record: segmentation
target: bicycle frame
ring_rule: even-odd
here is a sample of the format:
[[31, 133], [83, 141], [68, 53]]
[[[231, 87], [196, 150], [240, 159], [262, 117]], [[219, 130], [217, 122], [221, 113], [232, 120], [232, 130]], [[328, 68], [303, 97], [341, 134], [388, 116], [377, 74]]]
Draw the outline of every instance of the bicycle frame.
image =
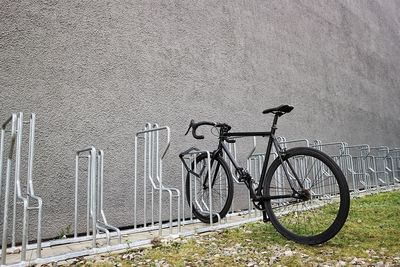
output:
[[[275, 137], [275, 132], [277, 128], [277, 122], [280, 115], [276, 113], [271, 127], [271, 131], [267, 132], [225, 132], [221, 129], [218, 148], [212, 154], [211, 165], [212, 165], [214, 158], [222, 154], [222, 151], [224, 151], [233, 165], [236, 171], [241, 175], [248, 175], [247, 179], [243, 180], [250, 192], [250, 196], [253, 201], [264, 201], [273, 199], [292, 198], [300, 198], [300, 194], [294, 188], [289, 178], [287, 178], [289, 184], [293, 191], [293, 194], [269, 196], [263, 196], [262, 191], [267, 171], [272, 145], [274, 145], [276, 151], [279, 159], [283, 162], [283, 158], [285, 154], [285, 150], [282, 149]], [[253, 182], [250, 175], [244, 172], [244, 170], [237, 162], [223, 141], [230, 141], [229, 137], [255, 137], [253, 136], [269, 137], [267, 148], [265, 156], [265, 160], [263, 165], [259, 183], [257, 188], [253, 189]], [[293, 167], [290, 162], [286, 162], [292, 172], [292, 173], [303, 191], [304, 188]], [[285, 165], [282, 164], [283, 169], [287, 177], [289, 177], [289, 173]], [[212, 185], [216, 181], [214, 176], [213, 180]]]
[[[262, 211], [264, 222], [271, 221], [273, 225], [283, 236], [298, 243], [311, 245], [323, 243], [335, 236], [344, 224], [348, 214], [350, 203], [350, 196], [345, 177], [340, 168], [329, 156], [318, 150], [308, 147], [297, 147], [289, 149], [279, 143], [275, 135], [278, 118], [291, 111], [294, 107], [287, 105], [282, 105], [278, 107], [264, 110], [263, 114], [274, 113], [274, 117], [270, 131], [255, 132], [229, 132], [233, 128], [225, 123], [204, 121], [196, 122], [192, 119], [185, 134], [186, 136], [192, 129], [192, 134], [195, 139], [204, 139], [204, 135], [199, 134], [195, 131], [201, 126], [205, 125], [215, 127], [219, 132], [217, 149], [211, 152], [203, 151], [193, 147], [179, 155], [187, 172], [186, 181], [186, 196], [193, 213], [199, 220], [205, 223], [210, 223], [218, 221], [229, 213], [233, 198], [233, 182], [232, 171], [235, 175], [235, 181], [244, 183], [249, 191], [249, 196], [255, 208]], [[259, 136], [268, 138], [265, 155], [256, 154], [264, 159], [262, 169], [257, 171], [255, 176], [261, 175], [257, 185], [249, 171], [240, 166], [235, 156], [236, 150], [231, 153], [228, 144], [236, 142], [235, 138]], [[335, 204], [329, 207], [329, 217], [323, 216], [318, 212], [310, 211], [324, 206], [326, 204]], [[315, 223], [326, 228], [320, 230], [313, 227], [308, 231], [310, 216], [316, 220], [320, 219], [322, 223]], [[301, 223], [294, 227], [286, 227], [298, 219]], [[272, 164], [269, 162], [272, 150], [274, 155]], [[219, 199], [213, 200], [213, 190]], [[218, 207], [215, 212], [213, 208], [214, 202]], [[249, 214], [254, 210], [249, 205]], [[302, 203], [307, 201], [313, 201], [306, 205]], [[331, 197], [339, 197], [338, 202]], [[189, 159], [183, 156], [192, 154]], [[294, 214], [286, 218], [286, 214]], [[191, 186], [194, 182], [194, 192]], [[330, 216], [336, 212], [336, 217]], [[205, 198], [209, 197], [209, 204]], [[332, 218], [332, 224], [328, 224]], [[278, 199], [283, 201], [273, 201]], [[251, 155], [248, 159], [252, 160]]]

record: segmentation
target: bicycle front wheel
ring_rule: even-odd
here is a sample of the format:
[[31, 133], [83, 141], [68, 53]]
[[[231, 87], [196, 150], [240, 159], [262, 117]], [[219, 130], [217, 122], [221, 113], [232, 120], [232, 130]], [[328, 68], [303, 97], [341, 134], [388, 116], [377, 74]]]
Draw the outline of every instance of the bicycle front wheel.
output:
[[[207, 153], [205, 153], [198, 156], [191, 166], [193, 173], [188, 173], [186, 179], [186, 196], [188, 203], [192, 208], [192, 211], [196, 218], [205, 223], [210, 223], [210, 211], [212, 214], [212, 222], [214, 223], [218, 221], [218, 213], [221, 220], [228, 213], [233, 197], [233, 182], [231, 174], [226, 163], [222, 158], [218, 156], [211, 160], [210, 166], [209, 167]], [[210, 188], [210, 179], [211, 177], [211, 191]]]
[[[313, 245], [323, 243], [335, 236], [340, 231], [346, 220], [348, 215], [350, 203], [350, 198], [349, 191], [345, 177], [339, 167], [329, 156], [318, 150], [304, 147], [305, 148], [294, 148], [286, 151], [281, 161], [278, 157], [271, 165], [267, 174], [263, 192], [266, 197], [275, 197], [277, 198], [266, 201], [266, 210], [271, 222], [280, 234], [289, 239], [299, 243]], [[286, 197], [278, 198], [285, 195]]]

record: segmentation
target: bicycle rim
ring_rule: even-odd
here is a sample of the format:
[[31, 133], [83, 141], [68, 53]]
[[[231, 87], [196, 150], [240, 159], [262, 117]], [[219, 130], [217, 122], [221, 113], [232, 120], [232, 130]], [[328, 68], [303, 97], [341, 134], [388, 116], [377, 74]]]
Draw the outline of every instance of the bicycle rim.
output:
[[[267, 211], [272, 222], [275, 227], [281, 234], [290, 239], [300, 243], [311, 244], [317, 244], [325, 242], [337, 234], [343, 225], [348, 215], [349, 203], [349, 194], [347, 184], [344, 176], [337, 165], [327, 156], [321, 152], [310, 148], [297, 148], [287, 152], [283, 162], [278, 159], [272, 163], [266, 183], [266, 187], [265, 191], [267, 196], [288, 195], [293, 194], [293, 189], [303, 197], [300, 198], [294, 197], [267, 201]], [[299, 185], [303, 184], [303, 188]]]
[[[196, 162], [192, 164], [192, 170], [195, 174], [188, 173], [186, 180], [186, 195], [188, 202], [192, 207], [193, 214], [200, 220], [206, 223], [210, 223], [210, 209], [212, 212], [212, 222], [218, 222], [218, 213], [221, 220], [228, 212], [232, 201], [233, 193], [233, 187], [232, 178], [225, 161], [219, 157], [215, 159], [210, 167], [208, 165], [207, 155], [203, 154], [197, 157]], [[212, 190], [208, 189], [210, 188], [209, 178], [211, 177], [211, 186]], [[211, 175], [209, 175], [209, 171], [211, 171]]]

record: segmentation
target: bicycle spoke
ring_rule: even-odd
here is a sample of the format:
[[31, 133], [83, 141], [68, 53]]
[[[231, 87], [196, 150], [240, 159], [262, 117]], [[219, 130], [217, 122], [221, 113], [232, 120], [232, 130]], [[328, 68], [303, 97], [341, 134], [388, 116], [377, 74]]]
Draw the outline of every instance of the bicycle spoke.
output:
[[[333, 174], [338, 169], [332, 166], [331, 161], [321, 161], [320, 158], [311, 156], [316, 152], [310, 152], [311, 155], [300, 155], [289, 156], [284, 162], [280, 162], [269, 182], [268, 191], [270, 196], [277, 196], [286, 194], [291, 192], [291, 187], [297, 191], [298, 195], [296, 198], [272, 199], [269, 202], [275, 216], [276, 224], [277, 229], [285, 229], [283, 234], [292, 233], [296, 235], [296, 240], [298, 236], [306, 237], [310, 237], [310, 243], [314, 242], [312, 238], [328, 230], [335, 220], [339, 213], [340, 202], [340, 198], [336, 197], [342, 191], [339, 187], [337, 179]], [[284, 172], [283, 168], [288, 168], [288, 172]], [[289, 168], [288, 161], [293, 168]], [[307, 153], [307, 149], [303, 149]]]
[[[193, 170], [199, 170], [198, 177], [194, 175], [190, 176], [187, 178], [192, 180], [188, 183], [189, 187], [188, 190], [192, 192], [195, 197], [193, 201], [193, 211], [197, 217], [204, 221], [209, 221], [211, 209], [213, 214], [221, 212], [225, 207], [228, 201], [229, 195], [231, 192], [229, 189], [229, 177], [227, 176], [226, 167], [222, 166], [218, 158], [214, 159], [211, 168], [208, 167], [208, 161], [207, 157], [201, 157], [192, 167]], [[211, 189], [210, 186], [210, 176], [211, 178]]]

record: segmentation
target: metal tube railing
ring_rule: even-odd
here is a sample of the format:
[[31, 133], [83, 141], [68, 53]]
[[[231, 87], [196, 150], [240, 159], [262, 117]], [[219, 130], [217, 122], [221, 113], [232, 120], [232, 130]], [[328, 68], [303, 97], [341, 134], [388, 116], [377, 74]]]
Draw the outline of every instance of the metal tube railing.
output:
[[389, 149], [389, 155], [391, 155], [392, 160], [393, 172], [392, 172], [394, 183], [400, 183], [400, 150], [399, 148]]
[[87, 159], [87, 183], [86, 206], [86, 236], [90, 237], [90, 232], [92, 232], [92, 248], [96, 248], [97, 244], [97, 236], [98, 232], [104, 232], [106, 236], [106, 240], [108, 247], [111, 243], [111, 235], [109, 230], [113, 230], [116, 234], [119, 245], [121, 242], [121, 233], [119, 229], [109, 224], [107, 221], [103, 207], [104, 177], [104, 152], [93, 147], [89, 147], [77, 151], [75, 158], [75, 194], [74, 217], [74, 239], [78, 239], [78, 209], [79, 183], [79, 163], [80, 159]]
[[[177, 232], [181, 233], [181, 224], [198, 222], [192, 216], [193, 203], [197, 203], [200, 210], [209, 216], [211, 227], [215, 226], [215, 215], [219, 226], [223, 223], [218, 213], [214, 212], [218, 203], [213, 202], [212, 189], [208, 196], [198, 196], [197, 191], [202, 190], [196, 182], [190, 184], [188, 190], [196, 193], [189, 193], [190, 222], [185, 222], [185, 178], [193, 174], [182, 166], [182, 203], [180, 190], [165, 185], [163, 164], [171, 142], [170, 130], [168, 126], [161, 127], [157, 124], [147, 123], [143, 130], [135, 133], [134, 168], [134, 228], [130, 233], [158, 229], [158, 234], [162, 235], [162, 228], [169, 228], [169, 234], [173, 234], [173, 226], [177, 226]], [[0, 200], [4, 200], [1, 264], [6, 265], [7, 246], [11, 245], [11, 250], [15, 250], [17, 239], [16, 230], [22, 228], [21, 263], [26, 262], [27, 249], [36, 248], [37, 259], [41, 257], [41, 231], [42, 199], [35, 195], [33, 184], [33, 165], [35, 134], [35, 113], [30, 118], [27, 165], [23, 162], [22, 153], [24, 144], [23, 127], [23, 113], [13, 114], [2, 126], [0, 133]], [[312, 146], [329, 154], [344, 172], [354, 192], [388, 189], [398, 184], [400, 175], [400, 149], [390, 149], [384, 146], [374, 147], [365, 144], [359, 145], [349, 145], [344, 142], [332, 142], [326, 143], [316, 140]], [[108, 223], [104, 211], [104, 151], [89, 147], [77, 152], [75, 158], [75, 176], [74, 237], [65, 243], [83, 241], [78, 236], [78, 198], [81, 188], [79, 176], [83, 165], [87, 167], [86, 218], [86, 240], [92, 239], [92, 248], [96, 248], [98, 238], [105, 237], [109, 247], [114, 232], [118, 238], [118, 244], [121, 244], [121, 231]], [[212, 187], [211, 174], [215, 171], [211, 165], [211, 156], [209, 151], [191, 149], [183, 156], [183, 160], [189, 163], [185, 166], [193, 166], [192, 172], [197, 172], [198, 156], [205, 152], [207, 157], [204, 163], [208, 173], [208, 188]], [[247, 169], [254, 179], [259, 178], [266, 154], [255, 154], [257, 144], [254, 136], [253, 144], [247, 157]], [[138, 146], [144, 140], [143, 160], [143, 227], [139, 230], [137, 214], [140, 208], [138, 204], [138, 165], [142, 161]], [[38, 210], [37, 244], [28, 246], [29, 218], [29, 210]], [[328, 198], [337, 193], [327, 180], [314, 190], [318, 194]], [[286, 140], [283, 136], [278, 138], [279, 142], [285, 150], [292, 144], [310, 146], [307, 139]], [[279, 169], [275, 180], [276, 188], [283, 188], [286, 182], [284, 173]], [[306, 163], [300, 159], [293, 163], [293, 168], [300, 173], [304, 172]], [[167, 222], [163, 222], [163, 197], [167, 197], [169, 204]], [[26, 195], [22, 186], [21, 171], [23, 166], [27, 166]], [[248, 218], [242, 221], [250, 221], [252, 213], [257, 217], [257, 213], [248, 197]], [[235, 144], [229, 142], [228, 147], [236, 160], [238, 151]], [[177, 199], [177, 221], [174, 223], [173, 200]], [[18, 219], [17, 204], [22, 203], [22, 216]], [[233, 166], [229, 165], [235, 182], [241, 184], [233, 171]], [[160, 143], [160, 132], [166, 132], [165, 140]], [[283, 205], [284, 201], [276, 200], [275, 205]], [[37, 206], [30, 206], [33, 200], [37, 201]], [[158, 207], [155, 197], [158, 192]], [[331, 177], [331, 172], [323, 174]], [[21, 220], [22, 227], [16, 224]], [[307, 175], [303, 175], [307, 184]], [[272, 156], [277, 157], [274, 150]], [[331, 147], [336, 149], [333, 153]], [[79, 164], [84, 160], [84, 165]], [[11, 228], [8, 221], [12, 222]], [[232, 214], [234, 209], [232, 204]]]
[[[3, 165], [3, 158], [7, 143], [9, 143], [9, 152], [7, 156], [4, 207], [3, 222], [2, 251], [1, 264], [6, 264], [8, 228], [9, 204], [10, 198], [11, 172], [14, 164], [13, 201], [11, 235], [11, 250], [16, 252], [16, 234], [18, 218], [17, 217], [17, 204], [23, 204], [22, 215], [22, 240], [20, 252], [20, 256], [21, 262], [25, 262], [27, 253], [29, 226], [29, 212], [36, 209], [38, 213], [37, 222], [36, 249], [36, 257], [41, 258], [41, 229], [42, 207], [42, 199], [36, 195], [34, 191], [32, 175], [33, 171], [34, 143], [35, 137], [35, 129], [36, 115], [32, 113], [28, 122], [23, 122], [23, 112], [18, 113], [12, 114], [10, 118], [6, 120], [1, 129], [0, 146], [0, 200], [2, 195]], [[22, 157], [22, 148], [25, 144], [23, 134], [23, 123], [29, 123], [29, 130], [27, 143], [28, 149], [28, 154], [26, 159]], [[27, 161], [27, 169], [26, 192], [23, 192], [21, 185], [21, 170], [22, 160]], [[36, 206], [31, 206], [31, 199], [37, 202]], [[6, 138], [6, 132], [11, 132], [9, 138]], [[7, 127], [12, 129], [7, 131]]]
[[[146, 123], [144, 130], [137, 132], [135, 136], [134, 161], [134, 229], [138, 229], [137, 217], [137, 213], [139, 209], [137, 199], [138, 177], [138, 160], [139, 154], [138, 152], [139, 138], [143, 138], [144, 142], [143, 159], [143, 227], [141, 231], [149, 231], [147, 217], [147, 204], [148, 186], [150, 186], [151, 208], [151, 227], [154, 228], [155, 226], [154, 216], [155, 212], [155, 206], [154, 195], [157, 191], [159, 195], [158, 212], [158, 225], [159, 235], [162, 235], [163, 224], [162, 207], [163, 192], [167, 192], [169, 197], [169, 221], [168, 225], [170, 234], [172, 234], [173, 220], [173, 211], [172, 206], [174, 197], [177, 199], [177, 216], [178, 232], [180, 232], [181, 226], [181, 219], [180, 200], [181, 194], [179, 190], [175, 188], [165, 186], [163, 180], [163, 162], [170, 146], [170, 128], [166, 126], [161, 127], [157, 124]], [[166, 139], [162, 153], [160, 154], [159, 134], [162, 130], [166, 132]]]
[[[4, 265], [6, 264], [7, 248], [8, 221], [9, 206], [10, 190], [10, 180], [12, 164], [12, 160], [13, 156], [16, 137], [16, 125], [15, 125], [17, 117], [16, 114], [12, 114], [12, 116], [2, 125], [1, 134], [1, 138], [2, 142], [5, 137], [6, 127], [11, 123], [11, 131], [9, 152], [7, 156], [6, 174], [4, 200], [3, 224], [2, 241], [2, 251], [1, 264]], [[3, 142], [2, 143], [1, 152], [1, 156], [3, 156], [3, 152], [5, 148]], [[3, 161], [3, 157], [0, 160]], [[2, 168], [0, 171], [2, 174]]]

